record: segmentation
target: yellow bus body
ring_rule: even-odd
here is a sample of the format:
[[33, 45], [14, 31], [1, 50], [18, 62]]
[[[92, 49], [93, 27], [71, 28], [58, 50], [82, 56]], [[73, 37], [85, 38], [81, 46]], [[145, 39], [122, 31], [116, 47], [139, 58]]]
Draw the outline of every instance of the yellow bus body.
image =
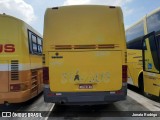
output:
[[[147, 39], [145, 43], [146, 44], [145, 53], [145, 55], [146, 59], [143, 59], [142, 52], [142, 40], [144, 35], [146, 35], [151, 32], [155, 31], [156, 35], [156, 36], [160, 34], [159, 29], [160, 31], [160, 24], [159, 26], [160, 19], [159, 21], [158, 16], [160, 16], [160, 8], [158, 8], [158, 9], [149, 14], [144, 17], [139, 21], [126, 30], [126, 36], [128, 41], [127, 42], [127, 48], [128, 54], [127, 58], [128, 72], [129, 77], [128, 78], [128, 83], [133, 85], [139, 87], [141, 91], [146, 93], [152, 95], [159, 97], [160, 95], [160, 78], [159, 69], [158, 71], [156, 67], [160, 66], [160, 65], [156, 65], [155, 67], [155, 59], [159, 60], [158, 59], [158, 56], [153, 59], [153, 54], [154, 54], [151, 50], [151, 45]], [[148, 65], [152, 65], [152, 67], [148, 69]], [[139, 58], [136, 58], [136, 56], [139, 56]], [[131, 39], [131, 35], [132, 37], [134, 39]], [[143, 67], [146, 68], [143, 70]], [[156, 53], [158, 51], [157, 49]], [[134, 63], [131, 62], [135, 61], [134, 62]], [[145, 67], [143, 65], [147, 66]], [[141, 61], [142, 59], [142, 63]]]
[[128, 74], [128, 83], [137, 87], [139, 87], [139, 85], [138, 80], [140, 79], [140, 75], [141, 75], [143, 71], [142, 58], [142, 50], [127, 49], [127, 58]]
[[0, 15], [0, 104], [5, 103], [17, 103], [26, 101], [37, 95], [41, 92], [43, 88], [42, 69], [42, 59], [41, 55], [30, 54], [29, 43], [28, 36], [29, 30], [38, 35], [38, 36], [42, 36], [38, 33], [31, 27], [24, 22], [14, 17], [3, 14], [4, 15]]
[[[146, 45], [146, 49], [144, 50], [144, 54], [145, 58], [143, 62], [144, 68], [143, 74], [144, 82], [144, 91], [149, 94], [152, 95], [156, 96], [160, 98], [160, 69], [158, 69], [160, 65], [159, 52], [159, 48], [157, 48], [156, 51], [152, 51], [151, 49], [154, 49], [158, 46], [159, 47], [159, 45], [156, 45], [154, 47], [149, 43], [149, 39], [147, 39], [145, 43]], [[159, 36], [160, 32], [160, 24], [159, 26], [160, 21], [159, 16], [160, 18], [160, 8], [158, 8], [146, 16], [146, 24], [147, 34], [153, 31], [155, 31], [155, 35], [158, 36]], [[158, 37], [158, 43], [154, 43], [156, 44], [159, 44], [160, 39]], [[152, 66], [150, 69], [149, 65], [153, 65]], [[156, 53], [157, 53], [157, 56], [153, 55]]]
[[[94, 102], [111, 102], [120, 100], [125, 99], [126, 95], [126, 87], [123, 83], [122, 74], [122, 66], [126, 65], [125, 59], [126, 51], [125, 36], [124, 29], [122, 12], [119, 7], [115, 7], [92, 5], [86, 5], [82, 6], [67, 6], [55, 8], [48, 8], [45, 13], [44, 30], [44, 36], [43, 53], [45, 58], [45, 62], [44, 67], [47, 67], [49, 70], [49, 84], [45, 86], [44, 93], [44, 97], [46, 102], [57, 102], [74, 103], [81, 102], [85, 103]], [[115, 92], [121, 90], [125, 92], [119, 96]], [[52, 96], [52, 94], [57, 94], [61, 96]], [[112, 92], [114, 96], [116, 97], [112, 97]]]
[[[144, 62], [144, 69], [143, 73], [144, 83], [144, 91], [148, 94], [153, 95], [159, 97], [160, 97], [160, 72], [156, 67], [152, 54], [153, 54], [151, 50], [151, 45], [150, 47], [149, 39], [147, 39], [145, 43], [146, 43], [146, 50], [144, 50], [145, 56], [144, 54], [145, 58], [143, 62]], [[151, 69], [150, 67], [149, 69], [149, 65], [152, 65]], [[158, 59], [158, 56], [155, 58]], [[158, 64], [160, 62], [159, 60]]]

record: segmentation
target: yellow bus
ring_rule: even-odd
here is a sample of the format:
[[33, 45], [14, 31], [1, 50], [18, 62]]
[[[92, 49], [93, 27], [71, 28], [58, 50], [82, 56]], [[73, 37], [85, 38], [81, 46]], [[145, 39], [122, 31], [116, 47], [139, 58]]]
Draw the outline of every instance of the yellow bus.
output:
[[[137, 48], [134, 46], [139, 46], [139, 48], [141, 48], [143, 54], [139, 55], [142, 56], [142, 66], [143, 72], [139, 72], [143, 75], [142, 76], [141, 82], [141, 86], [138, 86], [141, 88], [142, 92], [144, 91], [145, 93], [149, 95], [153, 95], [159, 97], [160, 95], [160, 68], [159, 70], [160, 63], [159, 52], [160, 28], [160, 8], [158, 9], [147, 15], [141, 20], [144, 22], [140, 25], [144, 27], [139, 27], [137, 30], [133, 31], [132, 31], [128, 29], [126, 33], [128, 39], [131, 37], [129, 36], [134, 36], [133, 33], [137, 34], [137, 39], [139, 36], [139, 40], [137, 40], [137, 45], [135, 44], [131, 44], [135, 47], [133, 48]], [[133, 69], [135, 68], [128, 66], [130, 72], [130, 70], [134, 71], [132, 74], [136, 75], [137, 74]], [[135, 78], [135, 81], [139, 80]], [[141, 34], [138, 34], [139, 31]], [[131, 40], [130, 42], [127, 43], [131, 43]], [[129, 46], [130, 45], [126, 46], [129, 47]], [[133, 51], [135, 52], [134, 49]], [[128, 63], [130, 62], [129, 60]], [[141, 71], [140, 68], [139, 70]], [[135, 83], [134, 85], [136, 85]]]
[[149, 94], [152, 95], [156, 96], [160, 98], [160, 45], [159, 47], [160, 43], [160, 8], [147, 15], [146, 19], [147, 33], [148, 33], [143, 39], [143, 69], [144, 87], [144, 91]]
[[153, 32], [150, 33], [145, 36], [144, 35], [143, 42], [143, 68], [144, 72], [143, 70], [144, 86], [144, 90], [147, 94], [156, 96], [160, 98], [160, 55], [159, 57], [160, 52], [160, 48], [159, 44], [160, 40], [160, 34], [157, 35], [158, 32], [153, 31]]
[[126, 54], [126, 44], [125, 35], [122, 12], [120, 7], [110, 6], [88, 5], [79, 5], [75, 6], [66, 6], [50, 8], [46, 10], [44, 22], [44, 31], [43, 56], [43, 60], [44, 66], [43, 70], [44, 90], [44, 102], [51, 102], [59, 104], [100, 104], [111, 103], [116, 101], [125, 100], [127, 93], [127, 77]]
[[41, 35], [37, 32], [30, 26], [28, 25], [24, 22], [23, 21], [11, 16], [4, 14], [0, 14], [0, 104], [7, 103], [17, 103], [26, 101], [38, 95], [43, 89], [43, 73], [42, 60], [42, 39]]
[[142, 19], [130, 27], [126, 30], [127, 49], [127, 57], [128, 73], [128, 84], [130, 84], [139, 88], [142, 93], [143, 93], [144, 88], [143, 87], [143, 72], [142, 55], [142, 42], [141, 42], [143, 37], [145, 34], [144, 23], [144, 19]]

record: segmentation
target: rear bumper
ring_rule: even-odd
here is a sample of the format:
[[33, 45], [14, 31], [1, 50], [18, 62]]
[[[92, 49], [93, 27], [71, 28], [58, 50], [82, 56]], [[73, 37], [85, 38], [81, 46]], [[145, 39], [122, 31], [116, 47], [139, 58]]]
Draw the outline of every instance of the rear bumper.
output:
[[0, 93], [0, 104], [3, 104], [4, 102], [13, 103], [17, 103], [24, 102], [30, 99], [30, 90], [25, 90], [27, 91], [15, 92], [10, 92], [4, 93]]
[[66, 104], [79, 104], [86, 105], [101, 104], [105, 104], [112, 103], [118, 101], [125, 100], [127, 95], [127, 86], [123, 86], [121, 90], [122, 92], [119, 94], [115, 94], [113, 91], [112, 93], [108, 92], [59, 92], [57, 93], [50, 91], [50, 89], [48, 85], [45, 85], [44, 88], [44, 101], [48, 103]]

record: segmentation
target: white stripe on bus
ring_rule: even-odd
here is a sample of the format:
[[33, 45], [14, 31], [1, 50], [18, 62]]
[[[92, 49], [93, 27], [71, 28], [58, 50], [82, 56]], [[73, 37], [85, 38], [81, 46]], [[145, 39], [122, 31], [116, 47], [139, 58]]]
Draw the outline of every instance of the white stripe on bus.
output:
[[[19, 71], [26, 70], [34, 69], [38, 68], [42, 68], [43, 67], [42, 64], [34, 63], [30, 64], [18, 64], [18, 69]], [[11, 64], [0, 64], [0, 71], [11, 71]]]

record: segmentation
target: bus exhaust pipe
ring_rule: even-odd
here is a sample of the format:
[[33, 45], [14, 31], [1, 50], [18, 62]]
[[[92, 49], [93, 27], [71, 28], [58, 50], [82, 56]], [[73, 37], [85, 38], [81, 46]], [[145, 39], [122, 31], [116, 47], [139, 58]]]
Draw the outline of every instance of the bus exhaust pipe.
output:
[[11, 105], [10, 104], [8, 101], [4, 101], [4, 105], [7, 106]]
[[64, 101], [60, 101], [60, 103], [62, 106], [65, 102]]
[[64, 101], [61, 101], [60, 104], [63, 105], [64, 103]]

